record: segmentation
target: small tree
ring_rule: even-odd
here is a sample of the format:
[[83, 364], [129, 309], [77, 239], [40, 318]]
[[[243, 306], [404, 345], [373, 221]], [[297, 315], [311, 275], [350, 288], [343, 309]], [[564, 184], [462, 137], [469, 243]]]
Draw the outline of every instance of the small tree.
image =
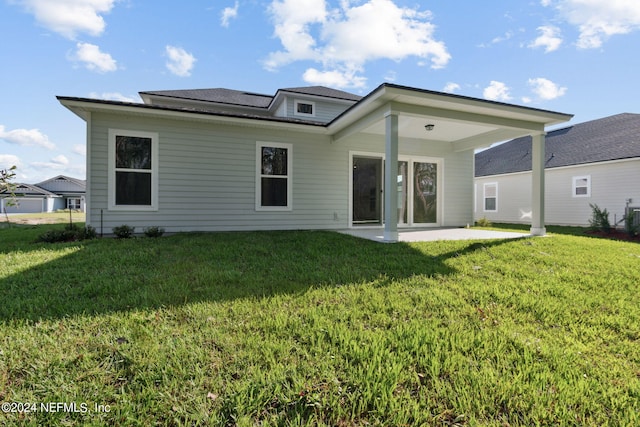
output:
[[15, 176], [15, 172], [16, 166], [14, 165], [7, 169], [0, 169], [0, 194], [4, 194], [8, 193], [10, 195], [6, 200], [6, 206], [13, 206], [16, 204], [14, 190], [15, 192], [15, 185], [11, 181]]
[[607, 209], [600, 209], [596, 204], [589, 204], [592, 209], [592, 216], [589, 222], [592, 229], [602, 231], [606, 233], [611, 233], [611, 227], [609, 219], [609, 213]]

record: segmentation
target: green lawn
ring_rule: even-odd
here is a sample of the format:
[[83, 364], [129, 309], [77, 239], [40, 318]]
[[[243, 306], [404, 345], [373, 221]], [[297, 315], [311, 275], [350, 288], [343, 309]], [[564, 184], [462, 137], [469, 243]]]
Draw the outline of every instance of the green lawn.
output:
[[329, 232], [278, 232], [182, 234], [156, 239], [107, 239], [61, 244], [32, 243], [39, 234], [53, 226], [17, 226], [0, 228], [0, 402], [45, 403], [34, 413], [0, 412], [0, 425], [131, 426], [254, 425], [405, 426], [533, 426], [538, 425], [637, 426], [640, 418], [640, 245], [565, 234], [538, 239], [381, 244]]

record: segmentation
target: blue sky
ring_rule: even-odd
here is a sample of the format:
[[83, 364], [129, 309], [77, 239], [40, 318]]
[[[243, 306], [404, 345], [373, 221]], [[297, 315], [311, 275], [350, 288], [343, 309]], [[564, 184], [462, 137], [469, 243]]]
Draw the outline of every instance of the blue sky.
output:
[[572, 124], [623, 112], [640, 113], [640, 2], [636, 0], [496, 0], [486, 1], [346, 0], [197, 0], [181, 2], [154, 0], [0, 0], [0, 168], [17, 165], [19, 182], [35, 183], [59, 174], [85, 178], [85, 123], [58, 103], [55, 95], [85, 97], [140, 102], [138, 91], [222, 87], [274, 95], [278, 88], [323, 85], [365, 95], [383, 82], [387, 82], [575, 114]]

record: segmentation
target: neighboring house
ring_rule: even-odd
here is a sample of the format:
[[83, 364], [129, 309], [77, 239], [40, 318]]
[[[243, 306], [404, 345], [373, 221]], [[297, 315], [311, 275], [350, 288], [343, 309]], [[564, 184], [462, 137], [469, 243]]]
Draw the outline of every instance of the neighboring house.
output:
[[63, 209], [70, 209], [85, 212], [85, 203], [86, 181], [77, 179], [66, 176], [60, 175], [36, 184], [17, 184], [14, 191], [16, 204], [10, 207], [7, 198], [7, 194], [0, 195], [0, 213], [44, 213], [52, 212]]
[[[582, 123], [549, 132], [546, 137], [545, 174], [546, 191], [545, 208], [545, 221], [549, 224], [586, 226], [592, 214], [591, 204], [607, 209], [611, 213], [610, 223], [622, 221], [627, 209], [640, 209], [640, 114], [625, 113]], [[531, 137], [522, 137], [496, 146], [476, 154], [475, 167], [475, 219], [486, 218], [494, 222], [527, 223], [532, 217], [531, 192]]]
[[[87, 122], [87, 223], [106, 233], [123, 223], [134, 227], [161, 226], [169, 232], [194, 231], [312, 229], [340, 229], [362, 227], [383, 227], [385, 241], [397, 241], [398, 227], [462, 226], [473, 221], [473, 171], [474, 149], [519, 136], [534, 135], [538, 149], [543, 145], [545, 126], [569, 121], [571, 115], [385, 83], [364, 97], [320, 86], [280, 89], [273, 96], [226, 89], [182, 90], [140, 92], [144, 104], [58, 96], [59, 102]], [[545, 226], [533, 215], [532, 232], [543, 235]], [[543, 202], [539, 189], [534, 189], [534, 205]], [[536, 173], [544, 173], [541, 162]]]

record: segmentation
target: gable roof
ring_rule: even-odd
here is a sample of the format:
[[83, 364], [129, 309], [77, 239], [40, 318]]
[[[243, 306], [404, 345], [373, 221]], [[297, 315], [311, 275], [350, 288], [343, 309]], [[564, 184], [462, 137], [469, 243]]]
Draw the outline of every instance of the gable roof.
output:
[[36, 186], [52, 192], [60, 194], [65, 193], [82, 193], [86, 192], [86, 181], [62, 175], [58, 175], [58, 176], [51, 178], [34, 185]]
[[[332, 142], [338, 142], [358, 132], [385, 135], [386, 114], [392, 111], [398, 118], [403, 138], [416, 138], [450, 143], [455, 151], [461, 151], [488, 146], [494, 143], [523, 135], [543, 132], [545, 126], [567, 122], [573, 115], [545, 110], [387, 83], [383, 83], [364, 97], [320, 86], [282, 89], [278, 90], [267, 108], [258, 106], [257, 97], [266, 102], [269, 96], [225, 89], [202, 89], [191, 91], [161, 91], [157, 97], [150, 92], [141, 92], [142, 99], [150, 102], [138, 103], [58, 96], [58, 101], [85, 121], [89, 121], [92, 112], [114, 113], [158, 118], [194, 121], [284, 130], [298, 130], [328, 136]], [[343, 106], [344, 110], [328, 121], [287, 115], [276, 114], [283, 101], [292, 94], [327, 100]], [[425, 119], [435, 125], [435, 130], [425, 137]], [[188, 103], [183, 103], [175, 96], [200, 98]], [[254, 108], [242, 107], [243, 103], [252, 103]], [[167, 96], [167, 102], [162, 102], [162, 96]]]
[[317, 96], [324, 98], [328, 98], [340, 100], [346, 100], [356, 102], [363, 97], [351, 93], [322, 86], [311, 86], [307, 87], [300, 87], [279, 89], [275, 95], [268, 95], [236, 90], [222, 88], [200, 89], [176, 90], [150, 91], [139, 92], [143, 100], [148, 96], [162, 97], [194, 101], [200, 101], [233, 106], [266, 109], [270, 108], [279, 93], [288, 93]]
[[[545, 146], [546, 168], [552, 168], [640, 157], [640, 114], [623, 113], [578, 124], [549, 132], [546, 137]], [[529, 135], [509, 141], [476, 154], [475, 159], [475, 177], [527, 171], [531, 170], [531, 155], [532, 139]]]
[[[58, 195], [52, 192], [46, 190], [35, 185], [26, 184], [22, 183], [16, 183], [13, 189], [13, 193], [17, 196], [41, 196], [58, 197]], [[6, 190], [1, 193], [4, 194], [10, 194]]]

